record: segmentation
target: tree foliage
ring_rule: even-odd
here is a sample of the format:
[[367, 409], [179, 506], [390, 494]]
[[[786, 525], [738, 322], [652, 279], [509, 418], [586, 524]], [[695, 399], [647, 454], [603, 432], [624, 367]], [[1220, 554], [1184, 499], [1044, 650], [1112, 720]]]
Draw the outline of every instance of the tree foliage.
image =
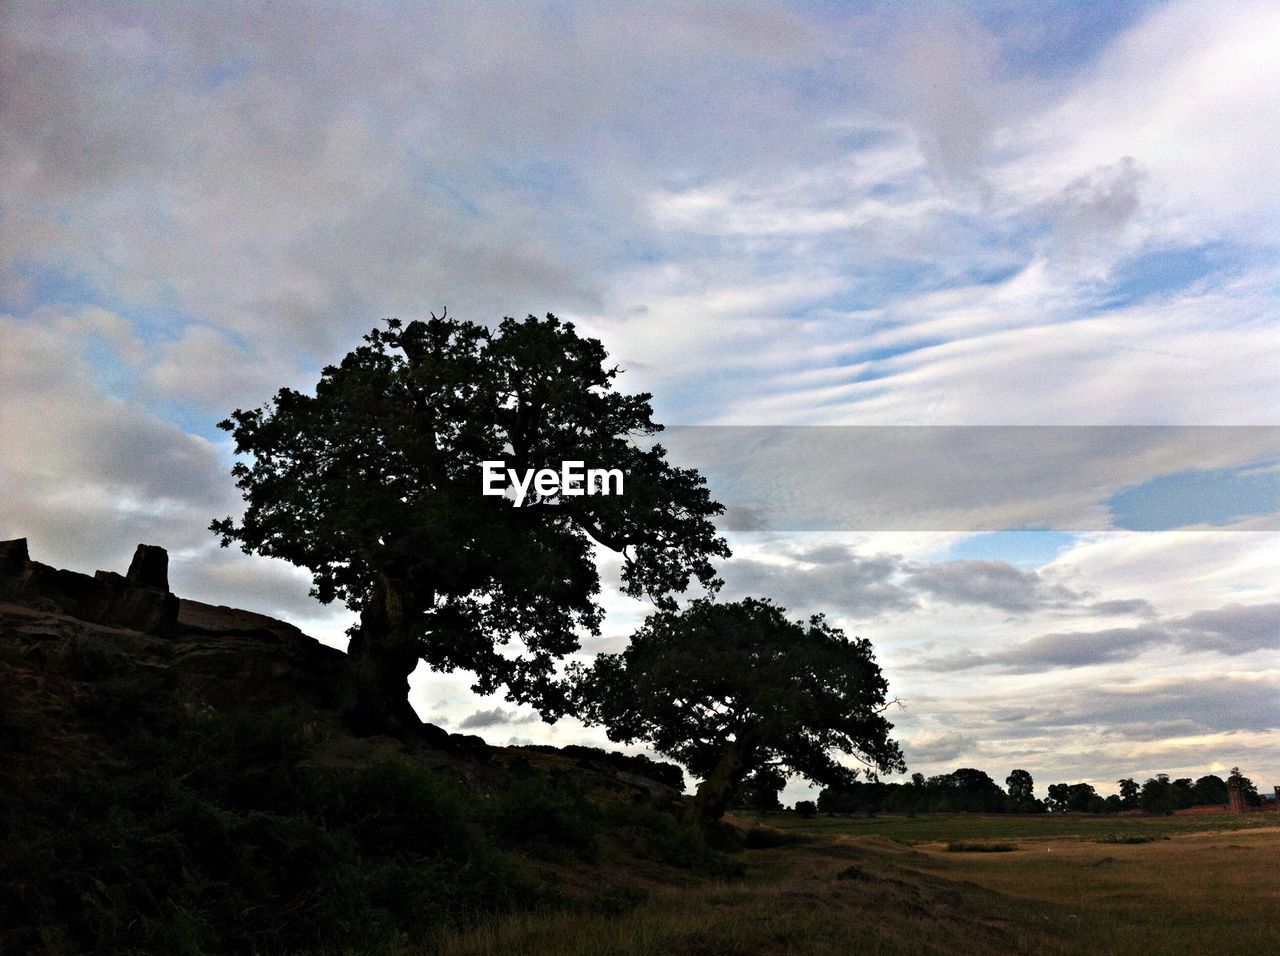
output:
[[1034, 794], [1034, 781], [1032, 776], [1028, 771], [1021, 769], [1014, 769], [1006, 779], [1009, 809], [1015, 812], [1031, 812], [1035, 810], [1037, 801]]
[[763, 767], [745, 777], [734, 790], [730, 798], [729, 805], [736, 810], [749, 810], [759, 812], [769, 812], [782, 810], [780, 795], [786, 784], [786, 776], [773, 768]]
[[703, 824], [718, 818], [743, 777], [764, 769], [784, 770], [829, 785], [853, 782], [857, 774], [832, 755], [854, 756], [871, 773], [906, 770], [898, 745], [888, 736], [892, 726], [885, 717], [887, 685], [867, 640], [848, 637], [816, 615], [806, 623], [788, 620], [783, 610], [767, 600], [751, 599], [721, 605], [702, 598], [681, 612], [661, 611], [650, 616], [621, 654], [600, 654], [590, 669], [579, 670], [581, 714], [589, 723], [604, 724], [612, 741], [644, 741], [688, 766], [702, 781], [693, 815]]
[[[546, 319], [504, 320], [495, 331], [444, 317], [374, 330], [337, 365], [325, 368], [313, 395], [282, 388], [268, 407], [234, 413], [219, 426], [232, 433], [242, 459], [232, 470], [247, 505], [239, 524], [229, 517], [211, 524], [224, 543], [290, 562], [311, 571], [314, 595], [323, 602], [342, 601], [362, 615], [352, 643], [353, 658], [366, 661], [365, 690], [403, 698], [408, 674], [420, 657], [435, 669], [472, 671], [480, 694], [505, 688], [509, 699], [533, 704], [549, 717], [563, 711], [566, 701], [555, 675], [556, 661], [577, 648], [579, 633], [598, 633], [602, 615], [594, 553], [597, 544], [623, 554], [621, 589], [665, 605], [694, 580], [715, 587], [711, 558], [729, 554], [710, 519], [721, 512], [698, 472], [670, 465], [661, 446], [640, 444], [662, 428], [652, 420], [649, 394], [620, 394], [602, 344], [549, 314]], [[520, 509], [503, 497], [481, 495], [481, 463], [498, 459], [521, 473], [581, 459], [589, 467], [622, 469], [625, 495], [534, 496]]]
[[1122, 778], [1116, 782], [1119, 789], [1118, 794], [1124, 808], [1129, 809], [1136, 808], [1138, 804], [1141, 787], [1133, 778]]
[[1241, 772], [1240, 767], [1233, 767], [1230, 774], [1225, 783], [1228, 789], [1234, 788], [1239, 791], [1246, 804], [1257, 806], [1260, 802], [1260, 797], [1255, 783]]
[[1050, 785], [1048, 789], [1048, 807], [1056, 812], [1083, 812], [1101, 813], [1105, 808], [1105, 802], [1092, 785], [1081, 782], [1073, 784], [1062, 783]]

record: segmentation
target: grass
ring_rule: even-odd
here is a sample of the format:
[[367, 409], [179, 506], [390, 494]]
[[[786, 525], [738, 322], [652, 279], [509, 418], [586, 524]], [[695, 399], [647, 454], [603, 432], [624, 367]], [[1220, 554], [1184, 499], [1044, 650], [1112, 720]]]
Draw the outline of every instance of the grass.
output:
[[[945, 815], [935, 817], [819, 818], [807, 820], [772, 814], [763, 823], [808, 839], [742, 852], [745, 876], [738, 880], [649, 889], [648, 898], [622, 914], [554, 912], [497, 915], [462, 933], [444, 932], [411, 952], [459, 956], [611, 954], [626, 956], [688, 952], [715, 954], [776, 954], [1014, 952], [1055, 954], [1180, 952], [1207, 949], [1217, 952], [1270, 952], [1280, 946], [1280, 926], [1274, 919], [1277, 893], [1273, 861], [1280, 855], [1280, 819], [1223, 815], [1151, 818], [1038, 817]], [[990, 852], [995, 846], [1015, 846], [1018, 852]]]
[[1278, 817], [1268, 814], [1177, 814], [1168, 816], [1059, 814], [1022, 815], [1010, 814], [940, 813], [914, 816], [883, 814], [873, 816], [819, 816], [806, 820], [790, 814], [771, 814], [758, 819], [762, 823], [790, 834], [814, 837], [837, 835], [880, 836], [908, 845], [964, 841], [1040, 839], [1064, 839], [1095, 840], [1106, 833], [1119, 838], [1133, 836], [1153, 839], [1208, 830], [1241, 830], [1277, 825]]

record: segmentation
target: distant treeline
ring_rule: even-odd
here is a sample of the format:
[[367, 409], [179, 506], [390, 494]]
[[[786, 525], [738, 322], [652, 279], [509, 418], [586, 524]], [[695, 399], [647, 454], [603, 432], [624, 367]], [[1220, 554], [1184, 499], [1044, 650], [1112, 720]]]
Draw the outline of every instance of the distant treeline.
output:
[[[1101, 796], [1090, 783], [1058, 783], [1048, 786], [1047, 800], [1035, 797], [1033, 777], [1026, 770], [1014, 770], [1006, 779], [1006, 788], [1002, 788], [985, 772], [971, 768], [959, 768], [951, 773], [930, 777], [917, 773], [907, 782], [860, 781], [843, 787], [823, 789], [817, 801], [816, 811], [830, 813], [1016, 812], [1021, 813], [1067, 812], [1110, 813], [1132, 810], [1161, 813], [1197, 806], [1220, 806], [1228, 803], [1228, 781], [1233, 781], [1249, 804], [1259, 803], [1257, 787], [1235, 767], [1227, 780], [1211, 773], [1199, 778], [1173, 778], [1161, 773], [1140, 784], [1130, 777], [1117, 781], [1118, 793]], [[740, 809], [768, 810], [781, 809], [779, 794], [785, 781], [779, 774], [766, 774], [753, 776], [739, 791], [735, 803]]]

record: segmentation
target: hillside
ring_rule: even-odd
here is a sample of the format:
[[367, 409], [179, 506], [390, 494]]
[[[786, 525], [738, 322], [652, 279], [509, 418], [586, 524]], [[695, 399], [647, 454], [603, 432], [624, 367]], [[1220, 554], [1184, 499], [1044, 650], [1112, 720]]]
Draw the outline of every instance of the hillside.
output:
[[[444, 925], [464, 925], [483, 914], [546, 906], [616, 911], [645, 898], [649, 888], [731, 873], [737, 866], [675, 820], [679, 791], [642, 775], [644, 761], [578, 747], [571, 752], [489, 747], [479, 737], [454, 736], [430, 725], [399, 738], [354, 736], [341, 719], [345, 685], [344, 656], [286, 623], [250, 612], [180, 599], [168, 592], [163, 550], [140, 547], [128, 574], [77, 575], [29, 560], [24, 541], [0, 543], [0, 811], [0, 952], [212, 952], [367, 951], [416, 939]], [[667, 777], [678, 768], [652, 764], [654, 774]]]

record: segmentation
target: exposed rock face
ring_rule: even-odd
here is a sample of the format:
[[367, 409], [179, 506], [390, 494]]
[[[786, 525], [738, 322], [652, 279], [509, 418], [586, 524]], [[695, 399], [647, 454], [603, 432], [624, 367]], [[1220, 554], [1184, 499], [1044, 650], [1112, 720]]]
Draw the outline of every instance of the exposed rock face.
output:
[[128, 584], [134, 587], [155, 588], [168, 592], [167, 568], [168, 562], [167, 552], [163, 547], [139, 544], [136, 550], [126, 577]]
[[[175, 707], [247, 709], [264, 712], [279, 707], [299, 708], [310, 713], [332, 711], [334, 724], [346, 679], [345, 654], [321, 644], [290, 624], [253, 612], [180, 599], [168, 591], [166, 550], [157, 546], [139, 545], [126, 576], [104, 570], [90, 576], [30, 561], [26, 539], [0, 542], [0, 680], [21, 683], [24, 676], [29, 690], [62, 680], [155, 679], [165, 686], [161, 696]], [[77, 694], [67, 689], [60, 699], [73, 702]], [[42, 712], [56, 710], [51, 703], [35, 708]], [[5, 659], [19, 672], [6, 673]]]
[[0, 541], [0, 575], [6, 576], [15, 576], [21, 573], [29, 561], [27, 539], [22, 538], [8, 541]]
[[27, 602], [48, 602], [67, 614], [84, 621], [132, 629], [155, 635], [170, 635], [175, 632], [180, 600], [167, 589], [167, 552], [161, 547], [138, 545], [127, 577], [114, 572], [98, 571], [93, 577], [75, 572], [57, 569], [29, 559], [26, 538], [0, 542], [0, 597]]

